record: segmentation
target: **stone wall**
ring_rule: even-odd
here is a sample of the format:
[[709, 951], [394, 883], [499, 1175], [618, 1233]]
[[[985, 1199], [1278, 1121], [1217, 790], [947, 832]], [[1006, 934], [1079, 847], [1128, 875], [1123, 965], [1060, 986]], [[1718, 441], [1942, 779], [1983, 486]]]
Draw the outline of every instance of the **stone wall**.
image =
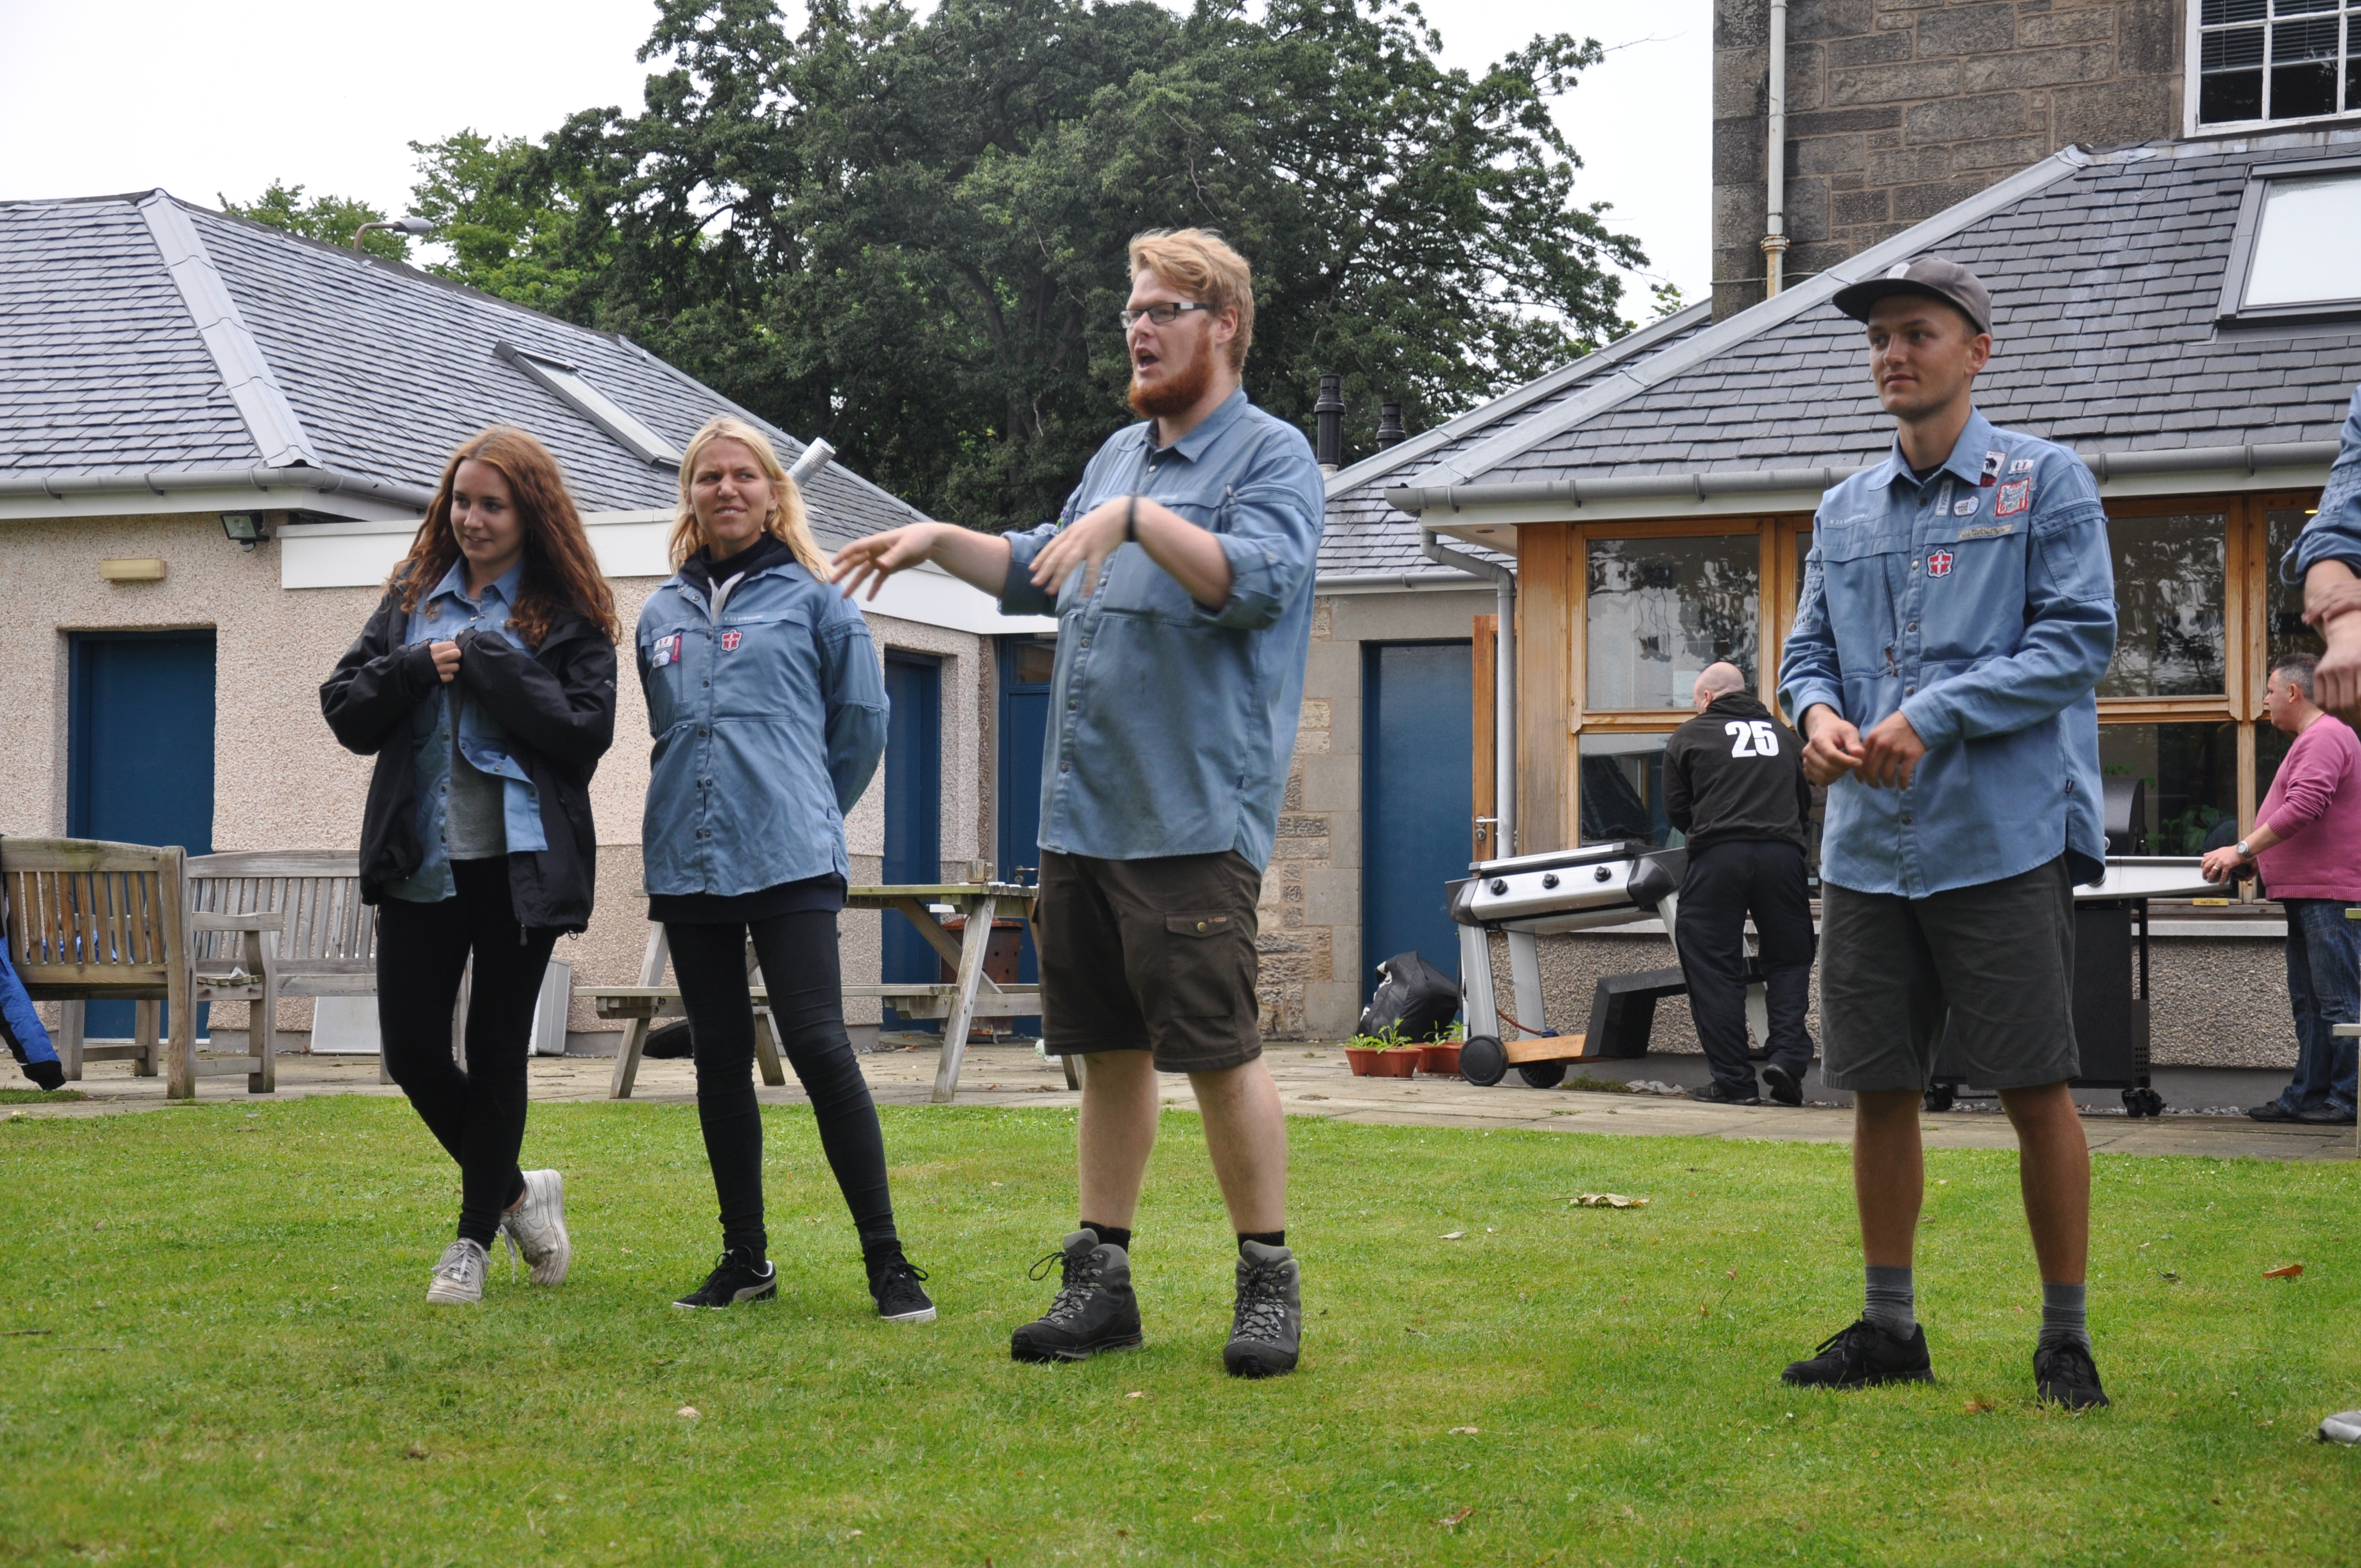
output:
[[[2107, 146], [2178, 137], [2182, 120], [2183, 0], [1793, 0], [1788, 8], [1785, 283], [1792, 285], [2072, 143]], [[1713, 300], [1717, 320], [1763, 298], [1769, 11], [1765, 0], [1715, 0], [1713, 106]]]
[[[215, 514], [0, 521], [0, 712], [8, 715], [0, 757], [0, 835], [58, 836], [67, 831], [68, 637], [73, 630], [213, 628], [216, 633], [214, 849], [348, 849], [356, 842], [371, 763], [339, 748], [318, 716], [317, 687], [377, 603], [377, 588], [281, 589], [276, 544], [244, 553], [225, 540]], [[573, 965], [576, 986], [636, 982], [647, 936], [639, 849], [650, 740], [645, 707], [626, 643], [614, 745], [595, 777], [590, 797], [600, 837], [595, 914], [587, 932], [559, 941], [554, 957]], [[990, 638], [871, 615], [877, 644], [942, 658], [941, 841], [945, 875], [963, 874], [968, 859], [994, 856], [996, 676]], [[877, 876], [884, 846], [883, 771], [846, 821], [855, 878]], [[878, 975], [879, 916], [851, 911], [842, 918], [845, 979], [873, 982]], [[114, 584], [99, 578], [100, 560], [162, 557], [165, 581]], [[611, 582], [627, 640], [655, 578]], [[577, 993], [568, 1023], [573, 1032], [609, 1031]], [[309, 1001], [281, 1003], [280, 1028], [309, 1031]], [[244, 1028], [246, 1006], [225, 1003], [214, 1011], [221, 1027]], [[849, 1022], [874, 1023], [875, 1002], [849, 1006]]]
[[[2152, 941], [2150, 970], [2151, 1065], [2156, 1066], [2292, 1069], [2298, 1051], [2286, 986], [2283, 944], [2276, 939], [2158, 937]], [[1539, 939], [1547, 1025], [1567, 1035], [1585, 1029], [1595, 983], [1605, 976], [1675, 963], [1670, 940], [1659, 930], [1646, 935], [1589, 932]], [[1650, 1052], [1693, 1056], [1700, 1050], [1686, 996], [1658, 1002], [1651, 1038]], [[1505, 938], [1496, 936], [1492, 943], [1497, 995], [1513, 1010]], [[1820, 1036], [1817, 978], [1807, 1023], [1817, 1043]]]

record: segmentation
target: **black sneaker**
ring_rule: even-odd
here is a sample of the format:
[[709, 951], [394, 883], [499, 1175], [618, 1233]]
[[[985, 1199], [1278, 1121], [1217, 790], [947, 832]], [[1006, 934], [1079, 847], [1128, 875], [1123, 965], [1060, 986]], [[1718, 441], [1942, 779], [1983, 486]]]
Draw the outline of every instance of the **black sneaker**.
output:
[[1224, 1351], [1224, 1366], [1232, 1376], [1257, 1378], [1282, 1375], [1295, 1369], [1300, 1354], [1301, 1322], [1299, 1264], [1289, 1248], [1248, 1241], [1242, 1244], [1236, 1269], [1236, 1295], [1233, 1331]]
[[1820, 1343], [1812, 1358], [1791, 1364], [1783, 1373], [1783, 1381], [1795, 1386], [1855, 1388], [1896, 1382], [1930, 1382], [1934, 1380], [1923, 1325], [1915, 1326], [1912, 1337], [1905, 1341], [1862, 1318]]
[[2281, 1102], [2276, 1101], [2249, 1108], [2246, 1113], [2251, 1119], [2267, 1123], [2290, 1123], [2301, 1120], [2300, 1113], [2288, 1107]]
[[1750, 1089], [1732, 1089], [1717, 1082], [1711, 1082], [1701, 1088], [1691, 1091], [1690, 1099], [1698, 1102], [1740, 1105], [1760, 1105], [1762, 1102], [1760, 1094]]
[[897, 1251], [870, 1266], [870, 1288], [880, 1318], [887, 1321], [919, 1323], [936, 1321], [937, 1308], [920, 1283], [928, 1277]]
[[1104, 1352], [1137, 1347], [1143, 1337], [1126, 1249], [1098, 1241], [1096, 1233], [1084, 1227], [1066, 1235], [1060, 1249], [1038, 1261], [1027, 1277], [1043, 1278], [1049, 1265], [1062, 1263], [1061, 1286], [1044, 1317], [1013, 1332], [1012, 1358], [1031, 1363], [1082, 1360]]
[[65, 1082], [62, 1063], [55, 1059], [20, 1063], [20, 1071], [39, 1089], [45, 1091], [56, 1091]]
[[776, 1291], [775, 1267], [766, 1259], [757, 1266], [748, 1248], [731, 1248], [722, 1253], [717, 1265], [701, 1287], [672, 1303], [677, 1309], [723, 1308], [745, 1302], [774, 1298]]
[[1763, 1081], [1773, 1102], [1784, 1106], [1800, 1106], [1803, 1102], [1803, 1086], [1799, 1076], [1776, 1064], [1768, 1064], [1762, 1070]]
[[2072, 1411], [2108, 1406], [2111, 1402], [2102, 1388], [2091, 1351], [2075, 1340], [2037, 1349], [2033, 1359], [2038, 1400], [2057, 1403]]
[[2297, 1113], [2294, 1119], [2304, 1124], [2341, 1126], [2355, 1126], [2356, 1120], [2356, 1109], [2352, 1108], [2341, 1108], [2324, 1102], [2321, 1106], [2307, 1108]]

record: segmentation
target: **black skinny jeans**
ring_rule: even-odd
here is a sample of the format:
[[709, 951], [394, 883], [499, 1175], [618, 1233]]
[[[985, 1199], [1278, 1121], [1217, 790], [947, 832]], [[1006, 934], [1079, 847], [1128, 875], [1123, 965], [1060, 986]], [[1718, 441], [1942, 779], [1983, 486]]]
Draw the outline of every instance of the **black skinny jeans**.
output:
[[[452, 861], [456, 896], [433, 905], [386, 897], [378, 906], [379, 1014], [385, 1065], [430, 1130], [462, 1169], [462, 1204], [457, 1236], [490, 1247], [502, 1213], [523, 1190], [518, 1158], [528, 1114], [527, 1066], [533, 1010], [558, 930], [522, 928], [512, 910], [508, 861], [498, 859]], [[452, 1023], [459, 985], [472, 950], [475, 962], [465, 1036], [467, 1070], [461, 1073], [452, 1056]]]
[[[844, 1026], [836, 916], [832, 911], [785, 914], [752, 923], [752, 935], [785, 1055], [812, 1103], [824, 1152], [851, 1214], [865, 1255], [896, 1243], [879, 1119]], [[762, 1177], [762, 1124], [753, 1082], [754, 1027], [744, 955], [749, 927], [742, 923], [666, 923], [673, 966], [691, 1024], [699, 1119], [719, 1199], [725, 1246], [767, 1255]]]

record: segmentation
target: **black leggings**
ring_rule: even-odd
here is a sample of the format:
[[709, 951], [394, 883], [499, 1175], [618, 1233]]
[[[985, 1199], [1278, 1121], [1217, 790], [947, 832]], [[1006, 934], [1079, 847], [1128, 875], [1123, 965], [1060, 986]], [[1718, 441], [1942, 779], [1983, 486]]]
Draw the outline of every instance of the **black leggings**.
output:
[[[508, 861], [501, 859], [452, 861], [456, 896], [433, 905], [386, 897], [378, 906], [378, 995], [382, 1049], [387, 1069], [462, 1172], [462, 1206], [457, 1235], [490, 1247], [502, 1213], [523, 1190], [518, 1158], [527, 1118], [527, 1062], [534, 1006], [558, 930], [522, 928], [511, 906]], [[472, 950], [475, 960], [465, 1038], [467, 1069], [460, 1072], [452, 1051], [452, 1022], [460, 981]]]
[[[879, 1119], [844, 1026], [836, 916], [830, 911], [784, 914], [751, 923], [752, 935], [785, 1055], [812, 1103], [825, 1155], [848, 1205], [865, 1255], [896, 1244]], [[724, 1245], [766, 1255], [762, 1177], [762, 1124], [753, 1081], [754, 1031], [744, 953], [749, 927], [741, 923], [665, 924], [675, 972], [691, 1024], [699, 1119], [719, 1199]]]

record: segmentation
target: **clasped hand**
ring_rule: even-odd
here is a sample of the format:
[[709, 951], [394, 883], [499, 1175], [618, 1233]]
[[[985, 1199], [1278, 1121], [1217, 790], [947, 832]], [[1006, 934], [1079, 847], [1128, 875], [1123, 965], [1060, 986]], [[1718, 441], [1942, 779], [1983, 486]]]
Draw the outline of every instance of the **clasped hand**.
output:
[[1927, 748], [1900, 710], [1888, 716], [1863, 737], [1854, 725], [1822, 704], [1805, 716], [1808, 736], [1802, 761], [1806, 778], [1823, 787], [1850, 773], [1871, 788], [1908, 787]]

